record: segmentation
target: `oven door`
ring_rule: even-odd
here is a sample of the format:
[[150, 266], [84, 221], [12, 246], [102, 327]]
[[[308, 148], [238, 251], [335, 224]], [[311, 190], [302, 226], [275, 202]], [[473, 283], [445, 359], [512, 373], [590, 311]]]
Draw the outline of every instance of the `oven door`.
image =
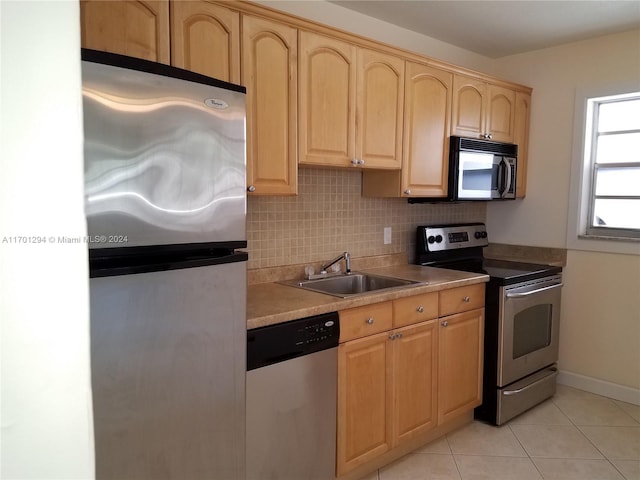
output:
[[559, 326], [562, 281], [560, 274], [554, 276], [502, 287], [501, 309], [499, 331], [498, 374], [498, 386], [503, 387], [523, 377], [552, 364], [558, 360]]

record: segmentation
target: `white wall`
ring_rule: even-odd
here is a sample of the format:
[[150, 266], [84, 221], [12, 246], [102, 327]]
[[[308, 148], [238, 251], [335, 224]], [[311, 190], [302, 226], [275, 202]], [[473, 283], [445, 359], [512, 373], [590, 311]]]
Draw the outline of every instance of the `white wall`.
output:
[[[567, 264], [564, 274], [565, 286], [563, 290], [559, 365], [565, 380], [583, 388], [640, 403], [640, 255], [582, 251], [567, 243], [567, 238], [575, 237], [575, 226], [569, 221], [571, 160], [579, 154], [574, 147], [574, 128], [581, 128], [575, 120], [576, 92], [606, 89], [614, 85], [640, 83], [640, 29], [500, 59], [497, 63], [498, 73], [533, 87], [527, 191], [526, 199], [505, 203], [490, 203], [487, 209], [487, 222], [493, 241], [500, 243], [568, 248]], [[640, 250], [632, 245], [628, 252]]]
[[342, 30], [436, 59], [490, 74], [493, 72], [495, 60], [438, 40], [388, 23], [322, 0], [255, 0], [256, 3]]
[[508, 57], [497, 60], [497, 74], [533, 87], [527, 187], [526, 199], [507, 203], [494, 202], [488, 205], [487, 225], [494, 241], [500, 243], [543, 246], [562, 248], [566, 245], [570, 176], [573, 140], [575, 94], [577, 89], [592, 89], [613, 84], [626, 83], [640, 79], [640, 30], [626, 32]]
[[[83, 177], [79, 10], [79, 2], [27, 2], [3, 0], [0, 4], [1, 60], [1, 95], [0, 252], [0, 316], [2, 324], [1, 478], [10, 479], [89, 479], [94, 477], [93, 437], [89, 350], [88, 276], [85, 245], [58, 244], [57, 236], [84, 236], [86, 232], [83, 208]], [[47, 243], [24, 243], [31, 238], [32, 242], [43, 236]]]

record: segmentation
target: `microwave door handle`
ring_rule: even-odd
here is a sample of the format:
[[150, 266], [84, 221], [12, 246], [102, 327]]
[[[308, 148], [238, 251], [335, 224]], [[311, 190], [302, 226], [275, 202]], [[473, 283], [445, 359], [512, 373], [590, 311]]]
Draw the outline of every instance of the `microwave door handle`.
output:
[[505, 178], [504, 171], [505, 165], [505, 161], [503, 157], [500, 157], [500, 161], [498, 163], [498, 175], [497, 184], [498, 194], [498, 198], [503, 198], [506, 191], [504, 188], [505, 184], [504, 180]]
[[507, 194], [511, 188], [512, 184], [512, 170], [510, 165], [506, 158], [503, 158], [502, 161], [503, 164], [506, 172], [506, 180], [504, 184], [504, 189], [501, 195], [503, 199]]

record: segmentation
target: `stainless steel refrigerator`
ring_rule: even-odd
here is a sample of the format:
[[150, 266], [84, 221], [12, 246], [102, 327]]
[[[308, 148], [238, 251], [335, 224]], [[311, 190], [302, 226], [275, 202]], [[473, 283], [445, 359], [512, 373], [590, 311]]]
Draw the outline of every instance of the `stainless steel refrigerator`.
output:
[[91, 360], [97, 479], [182, 479], [244, 479], [245, 473], [246, 253], [236, 250], [246, 247], [245, 142], [245, 88], [183, 70], [119, 55], [82, 50], [82, 67], [85, 149], [85, 205], [89, 236], [91, 323]]

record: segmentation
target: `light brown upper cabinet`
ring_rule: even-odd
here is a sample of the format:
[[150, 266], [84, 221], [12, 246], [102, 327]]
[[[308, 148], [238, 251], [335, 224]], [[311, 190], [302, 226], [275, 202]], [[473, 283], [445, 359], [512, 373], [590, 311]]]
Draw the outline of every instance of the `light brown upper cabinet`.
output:
[[491, 139], [497, 141], [512, 143], [514, 139], [515, 101], [515, 91], [479, 80], [474, 78], [456, 74], [453, 83], [453, 118], [451, 134], [460, 136]]
[[356, 72], [356, 47], [344, 42], [301, 30], [299, 37], [300, 41], [299, 78], [299, 129], [299, 164], [339, 166], [349, 165], [355, 157], [355, 102]]
[[220, 6], [203, 1], [172, 1], [171, 6], [171, 61], [172, 65], [222, 80], [238, 84], [240, 77], [240, 40], [239, 13]]
[[368, 168], [401, 168], [402, 160], [402, 142], [404, 99], [404, 60], [394, 56], [360, 48], [357, 53], [356, 151], [356, 158], [360, 166]]
[[297, 193], [297, 30], [289, 26], [261, 18], [243, 15], [242, 20], [242, 84], [247, 87], [247, 184], [249, 193], [264, 195], [284, 195]]
[[450, 118], [453, 75], [449, 72], [407, 61], [407, 72], [405, 86], [406, 95], [402, 192], [402, 196], [447, 196], [447, 191]]
[[352, 44], [313, 33], [302, 31], [300, 35], [300, 58], [299, 65], [300, 87], [300, 134], [300, 164], [331, 166], [354, 166], [368, 168], [401, 168], [402, 119], [404, 90], [404, 60], [394, 56], [356, 47]]
[[528, 157], [529, 139], [529, 128], [531, 101], [531, 95], [523, 92], [517, 92], [515, 103], [515, 118], [514, 141], [518, 146], [518, 158], [516, 188], [516, 197], [524, 197], [526, 193], [526, 178]]
[[81, 27], [81, 43], [83, 48], [112, 52], [166, 64], [170, 63], [169, 28], [169, 1], [105, 1], [81, 0], [80, 5]]
[[402, 172], [368, 171], [363, 173], [363, 196], [405, 197], [416, 196], [442, 197], [447, 195], [449, 137], [453, 74], [443, 70], [412, 62], [406, 61], [403, 157]]

